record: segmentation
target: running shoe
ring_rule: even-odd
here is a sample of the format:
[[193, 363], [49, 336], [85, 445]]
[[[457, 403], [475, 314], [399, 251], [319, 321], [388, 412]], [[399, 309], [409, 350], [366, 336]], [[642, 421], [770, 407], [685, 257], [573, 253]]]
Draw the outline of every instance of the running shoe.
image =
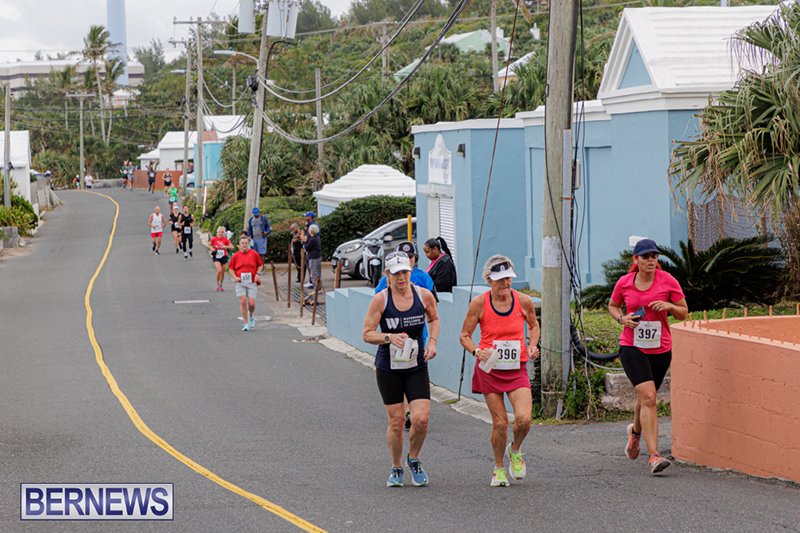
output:
[[508, 443], [506, 452], [510, 460], [508, 468], [508, 472], [511, 477], [518, 480], [524, 479], [526, 476], [526, 466], [522, 452], [514, 452], [512, 448], [512, 443]]
[[406, 412], [405, 426], [405, 430], [408, 431], [410, 430], [411, 426], [410, 412]]
[[242, 328], [242, 330], [243, 332], [250, 331], [251, 328], [250, 327], [249, 323], [245, 323]]
[[256, 324], [254, 317], [251, 316], [249, 320], [249, 324], [250, 328], [254, 328]]
[[180, 253], [179, 252], [179, 248], [176, 248], [176, 254]]
[[625, 454], [629, 459], [634, 460], [640, 455], [640, 445], [641, 433], [637, 435], [633, 433], [634, 424], [629, 424], [627, 427], [628, 441], [625, 448]]
[[655, 475], [661, 472], [671, 465], [670, 461], [660, 456], [661, 455], [657, 452], [650, 455], [649, 459], [649, 463], [651, 470], [651, 474]]
[[393, 467], [390, 472], [390, 475], [386, 483], [387, 487], [403, 487], [403, 467]]
[[509, 482], [504, 467], [495, 467], [493, 473], [490, 485], [492, 487], [505, 487], [509, 486]]
[[314, 287], [314, 285], [310, 282], [308, 282], [303, 285], [304, 288], [309, 288], [309, 289]]
[[219, 287], [220, 292], [224, 292], [224, 287], [222, 286]]
[[155, 255], [160, 255], [159, 251], [157, 249], [155, 252]]
[[191, 249], [189, 252], [189, 257], [192, 258], [193, 258], [193, 255]]
[[428, 482], [428, 478], [427, 474], [423, 468], [419, 459], [413, 459], [407, 456], [407, 463], [411, 471], [412, 477], [412, 484], [418, 487], [423, 486], [427, 486]]

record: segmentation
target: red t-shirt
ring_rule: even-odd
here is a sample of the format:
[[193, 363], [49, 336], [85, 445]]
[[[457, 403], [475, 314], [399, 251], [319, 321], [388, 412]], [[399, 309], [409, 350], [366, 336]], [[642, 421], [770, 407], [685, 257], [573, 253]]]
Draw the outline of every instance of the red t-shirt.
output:
[[223, 250], [224, 253], [222, 257], [227, 256], [227, 251], [226, 246], [231, 246], [231, 243], [228, 238], [222, 237], [214, 236], [209, 241], [211, 245], [214, 250]]
[[233, 271], [237, 277], [241, 278], [242, 273], [251, 273], [252, 282], [255, 283], [255, 277], [258, 270], [264, 264], [260, 255], [254, 249], [250, 249], [246, 252], [237, 251], [232, 257], [229, 264], [229, 269]]
[[[668, 315], [667, 311], [658, 312], [647, 306], [651, 303], [658, 300], [676, 303], [684, 298], [684, 294], [677, 280], [670, 274], [662, 270], [656, 270], [654, 280], [650, 288], [644, 292], [635, 287], [635, 272], [622, 276], [615, 285], [611, 298], [615, 302], [625, 305], [625, 310], [627, 314], [633, 313], [641, 307], [645, 308], [646, 313], [635, 330], [625, 326], [620, 336], [620, 346], [637, 346], [643, 353], [652, 354], [664, 353], [672, 349], [671, 335], [667, 319]], [[652, 344], [660, 333], [660, 344], [656, 347], [642, 347]]]

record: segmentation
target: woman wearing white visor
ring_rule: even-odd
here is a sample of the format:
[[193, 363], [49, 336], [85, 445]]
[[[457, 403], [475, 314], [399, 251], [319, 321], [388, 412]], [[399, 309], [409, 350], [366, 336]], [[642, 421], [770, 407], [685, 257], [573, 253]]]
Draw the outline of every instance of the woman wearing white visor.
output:
[[[462, 327], [460, 340], [463, 347], [476, 357], [473, 373], [472, 392], [483, 394], [493, 422], [491, 441], [495, 462], [490, 486], [497, 487], [510, 485], [504, 469], [504, 456], [509, 455], [508, 471], [512, 478], [520, 480], [526, 476], [526, 467], [520, 447], [531, 427], [532, 398], [530, 384], [526, 368], [527, 361], [538, 357], [539, 326], [531, 298], [512, 289], [511, 280], [516, 277], [512, 261], [503, 255], [494, 255], [487, 260], [483, 268], [483, 277], [490, 286], [490, 290], [472, 300]], [[508, 418], [505, 407], [504, 395], [508, 396], [514, 412], [513, 441], [507, 445]], [[471, 337], [479, 324], [481, 332], [479, 344], [475, 345]], [[526, 324], [528, 336], [526, 340], [525, 329]]]

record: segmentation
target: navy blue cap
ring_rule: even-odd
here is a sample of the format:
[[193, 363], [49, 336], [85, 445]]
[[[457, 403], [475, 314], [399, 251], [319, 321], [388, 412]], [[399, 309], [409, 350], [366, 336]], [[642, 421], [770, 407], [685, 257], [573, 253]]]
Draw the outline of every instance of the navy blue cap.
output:
[[314, 212], [308, 211], [310, 212], [306, 212], [304, 216], [314, 218], [315, 216]]
[[410, 256], [418, 257], [418, 252], [416, 247], [411, 241], [405, 241], [398, 244], [395, 248], [395, 252], [403, 252]]
[[656, 242], [651, 239], [642, 239], [636, 243], [633, 253], [634, 256], [641, 256], [648, 253], [659, 253]]
[[261, 214], [260, 213], [260, 211], [258, 207], [254, 207], [252, 210], [252, 214], [255, 215]]

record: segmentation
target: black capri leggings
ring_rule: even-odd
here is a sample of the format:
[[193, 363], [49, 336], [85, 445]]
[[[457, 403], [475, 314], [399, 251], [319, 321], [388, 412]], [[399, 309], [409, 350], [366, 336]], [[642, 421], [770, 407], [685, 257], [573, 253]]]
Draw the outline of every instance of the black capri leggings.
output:
[[188, 249], [190, 252], [193, 248], [193, 232], [188, 233], [182, 232], [181, 235], [181, 247], [184, 252], [187, 252], [187, 241], [188, 243]]
[[649, 381], [653, 381], [657, 390], [659, 389], [669, 368], [671, 361], [671, 351], [658, 354], [646, 354], [636, 347], [628, 346], [621, 346], [619, 355], [624, 371], [634, 387], [641, 383]]

